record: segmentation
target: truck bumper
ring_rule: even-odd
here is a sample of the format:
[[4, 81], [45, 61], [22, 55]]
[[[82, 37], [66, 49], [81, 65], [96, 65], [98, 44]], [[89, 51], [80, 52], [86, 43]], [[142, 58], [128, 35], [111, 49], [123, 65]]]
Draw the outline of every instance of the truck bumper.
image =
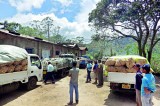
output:
[[125, 83], [110, 83], [110, 89], [117, 91], [135, 91], [134, 84], [127, 84], [131, 87], [129, 88], [124, 88], [122, 85]]

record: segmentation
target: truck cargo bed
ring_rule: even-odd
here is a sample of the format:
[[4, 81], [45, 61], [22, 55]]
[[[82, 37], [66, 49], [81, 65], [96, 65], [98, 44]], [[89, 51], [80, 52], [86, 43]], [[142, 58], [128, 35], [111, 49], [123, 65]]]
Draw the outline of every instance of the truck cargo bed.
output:
[[25, 80], [26, 83], [28, 80], [28, 78], [27, 71], [19, 71], [21, 72], [16, 72], [10, 73], [0, 74], [0, 86], [3, 85], [14, 82], [21, 81]]
[[135, 77], [136, 73], [127, 73], [113, 72], [108, 72], [108, 81], [111, 82], [118, 83], [122, 83], [135, 84]]

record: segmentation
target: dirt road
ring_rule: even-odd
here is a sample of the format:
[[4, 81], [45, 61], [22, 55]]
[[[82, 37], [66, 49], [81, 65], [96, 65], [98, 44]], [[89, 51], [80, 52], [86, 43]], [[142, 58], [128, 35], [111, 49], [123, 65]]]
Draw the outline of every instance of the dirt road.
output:
[[[69, 77], [65, 77], [65, 78], [58, 80], [57, 80], [56, 84], [50, 84], [44, 85], [43, 83], [39, 82], [37, 88], [31, 91], [26, 91], [18, 90], [8, 94], [2, 95], [4, 96], [0, 98], [0, 106], [67, 106], [67, 104], [69, 101]], [[97, 86], [91, 83], [85, 83], [86, 77], [86, 72], [85, 70], [81, 70], [80, 72], [79, 81], [79, 104], [76, 106], [104, 106], [102, 105], [109, 106], [135, 106], [135, 95], [132, 93], [127, 93], [129, 94], [123, 93], [114, 93], [110, 91], [109, 84], [108, 82], [105, 82], [103, 87], [98, 88]], [[158, 86], [158, 89], [156, 93], [155, 92], [155, 97], [153, 98], [154, 104], [154, 106], [159, 106], [160, 102], [159, 103], [160, 97], [160, 89]], [[75, 102], [73, 106], [77, 105], [75, 104]]]

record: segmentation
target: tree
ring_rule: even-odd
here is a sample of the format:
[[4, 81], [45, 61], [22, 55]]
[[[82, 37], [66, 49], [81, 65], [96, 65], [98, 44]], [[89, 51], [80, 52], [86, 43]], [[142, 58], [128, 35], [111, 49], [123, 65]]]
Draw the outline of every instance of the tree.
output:
[[54, 42], [55, 43], [61, 43], [65, 41], [65, 37], [61, 36], [60, 34], [52, 36], [51, 35], [50, 41]]
[[46, 33], [47, 33], [47, 36], [49, 42], [50, 40], [50, 33], [54, 33], [52, 32], [53, 28], [53, 25], [54, 27], [53, 20], [49, 17], [47, 17], [42, 20], [40, 25], [43, 32]]
[[[97, 5], [96, 9], [92, 10], [92, 11], [89, 15], [89, 21], [95, 28], [97, 30], [102, 31], [100, 30], [106, 31], [109, 29], [113, 32], [115, 32], [114, 36], [106, 35], [106, 36], [111, 38], [115, 37], [118, 38], [129, 37], [133, 39], [137, 42], [138, 46], [139, 55], [146, 57], [148, 56], [148, 61], [150, 62], [151, 60], [153, 49], [157, 43], [158, 42], [160, 41], [160, 36], [157, 35], [160, 31], [160, 27], [159, 23], [160, 17], [160, 1], [158, 0], [101, 0]], [[147, 47], [146, 45], [148, 45], [148, 49]], [[147, 49], [147, 54], [146, 52]]]
[[83, 44], [84, 38], [85, 37], [78, 37], [74, 38], [78, 41], [78, 44]]

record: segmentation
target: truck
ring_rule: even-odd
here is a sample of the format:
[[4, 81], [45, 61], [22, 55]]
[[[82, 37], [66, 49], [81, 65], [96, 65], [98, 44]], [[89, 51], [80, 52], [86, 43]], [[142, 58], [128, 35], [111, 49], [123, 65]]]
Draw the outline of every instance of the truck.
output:
[[[37, 81], [41, 81], [43, 76], [43, 69], [42, 64], [38, 55], [34, 54], [28, 54], [25, 49], [14, 46], [8, 45], [0, 45], [0, 79], [0, 94], [2, 94], [10, 92], [17, 89], [21, 86], [26, 87], [27, 90], [31, 90], [35, 88], [37, 84]], [[25, 61], [26, 63], [24, 68], [19, 68], [19, 66], [24, 64], [24, 60], [18, 60], [22, 57], [25, 57]], [[18, 64], [19, 63], [21, 64]]]
[[54, 67], [55, 68], [54, 73], [55, 76], [58, 77], [63, 77], [69, 72], [69, 68], [70, 70], [72, 66], [72, 61], [75, 60], [75, 55], [73, 54], [61, 54], [59, 57], [55, 58], [46, 58], [42, 61], [43, 67], [43, 75], [45, 79], [45, 74], [46, 76], [48, 62], [52, 62], [51, 63]]
[[110, 82], [110, 89], [114, 91], [135, 91], [135, 81], [136, 71], [137, 70], [133, 69], [133, 66], [137, 63], [141, 64], [139, 65], [143, 65], [147, 63], [148, 63], [147, 59], [143, 57], [135, 55], [129, 55], [125, 56], [117, 56], [109, 57], [107, 60], [105, 65], [107, 65], [108, 75], [108, 82]]

